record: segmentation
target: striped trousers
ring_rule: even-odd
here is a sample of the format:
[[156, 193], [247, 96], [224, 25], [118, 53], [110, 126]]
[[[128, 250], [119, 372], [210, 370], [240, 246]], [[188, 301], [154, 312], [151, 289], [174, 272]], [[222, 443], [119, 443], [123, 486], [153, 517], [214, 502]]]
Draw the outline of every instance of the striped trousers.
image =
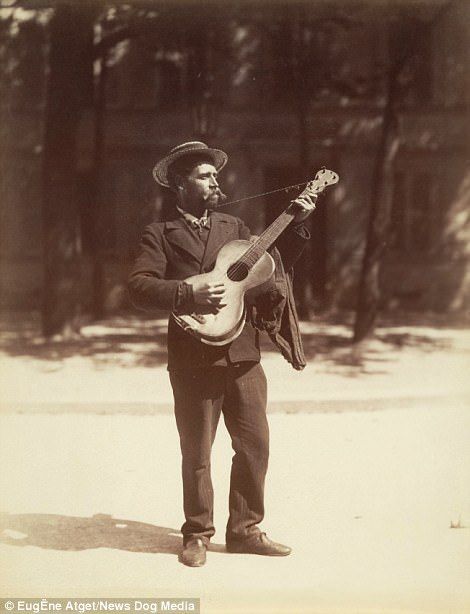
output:
[[269, 455], [269, 433], [266, 415], [267, 389], [265, 375], [260, 363], [244, 362], [235, 365], [169, 372], [174, 396], [176, 421], [179, 434], [182, 457], [183, 494], [185, 521], [182, 527], [183, 539], [185, 543], [192, 537], [199, 537], [207, 542], [215, 533], [213, 518], [213, 490], [211, 478], [211, 450], [221, 412], [230, 436], [234, 452], [230, 480], [229, 515], [226, 531], [226, 542], [241, 541], [260, 531], [257, 525], [264, 518], [264, 487]]

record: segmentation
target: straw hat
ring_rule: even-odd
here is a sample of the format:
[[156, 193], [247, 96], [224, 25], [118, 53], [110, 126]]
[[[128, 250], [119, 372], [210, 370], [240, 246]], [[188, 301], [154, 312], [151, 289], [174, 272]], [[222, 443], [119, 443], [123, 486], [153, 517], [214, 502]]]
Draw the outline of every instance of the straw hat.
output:
[[168, 177], [168, 169], [175, 161], [185, 156], [200, 153], [210, 157], [217, 171], [221, 170], [227, 162], [228, 158], [227, 154], [221, 150], [208, 147], [205, 143], [197, 141], [193, 141], [184, 143], [173, 148], [168, 155], [158, 162], [153, 169], [153, 176], [156, 182], [165, 187], [170, 187]]

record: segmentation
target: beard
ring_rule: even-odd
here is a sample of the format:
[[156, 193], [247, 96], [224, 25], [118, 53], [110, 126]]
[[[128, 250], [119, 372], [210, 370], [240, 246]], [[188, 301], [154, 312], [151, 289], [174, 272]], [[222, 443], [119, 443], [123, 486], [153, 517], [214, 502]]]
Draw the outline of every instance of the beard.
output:
[[206, 207], [211, 210], [217, 208], [221, 204], [227, 199], [226, 195], [218, 188], [214, 189], [208, 196], [204, 198], [204, 202]]

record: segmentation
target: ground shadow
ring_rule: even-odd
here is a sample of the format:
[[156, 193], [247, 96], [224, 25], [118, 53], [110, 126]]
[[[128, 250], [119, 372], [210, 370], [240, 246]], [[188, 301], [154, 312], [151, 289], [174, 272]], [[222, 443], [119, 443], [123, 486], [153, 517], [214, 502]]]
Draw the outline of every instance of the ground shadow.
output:
[[37, 314], [19, 314], [14, 318], [3, 317], [0, 321], [0, 347], [4, 352], [13, 357], [31, 358], [51, 362], [55, 362], [78, 356], [90, 358], [98, 368], [111, 363], [132, 366], [153, 366], [166, 363], [167, 358], [166, 343], [166, 320], [148, 320], [143, 318], [117, 317], [82, 327], [83, 334], [75, 338], [55, 340], [44, 339], [41, 335]]
[[378, 331], [376, 334], [376, 338], [382, 342], [398, 349], [406, 347], [410, 348], [411, 347], [418, 348], [423, 351], [446, 350], [454, 349], [451, 340], [448, 338], [437, 338], [433, 336], [427, 336], [423, 334], [410, 333], [406, 332], [384, 332]]
[[97, 514], [89, 518], [58, 515], [54, 514], [4, 514], [0, 520], [1, 531], [0, 542], [5, 544], [19, 546], [34, 546], [47, 549], [76, 551], [99, 548], [111, 548], [136, 552], [147, 552], [177, 554], [181, 548], [182, 539], [178, 530], [135, 521], [116, 519], [104, 514]]
[[454, 350], [452, 335], [440, 334], [442, 329], [466, 329], [466, 323], [459, 320], [453, 321], [438, 314], [429, 315], [405, 313], [381, 315], [376, 327], [371, 337], [358, 344], [353, 343], [352, 336], [354, 317], [353, 312], [336, 312], [319, 318], [313, 323], [304, 323], [302, 338], [307, 361], [318, 359], [335, 370], [341, 369], [343, 375], [357, 376], [364, 374], [386, 374], [389, 370], [387, 366], [399, 359], [399, 351], [407, 349], [418, 349], [423, 352]]
[[[46, 363], [59, 363], [63, 360], [78, 356], [89, 358], [98, 369], [111, 364], [127, 367], [152, 367], [166, 364], [167, 357], [166, 344], [167, 322], [163, 315], [158, 319], [125, 314], [84, 326], [82, 336], [72, 339], [53, 341], [44, 340], [40, 335], [39, 315], [29, 313], [0, 318], [0, 346], [8, 356], [40, 359]], [[302, 333], [303, 344], [307, 361], [318, 359], [332, 369], [338, 369], [351, 377], [363, 374], [383, 374], [387, 372], [391, 352], [412, 347], [425, 351], [452, 349], [451, 340], [430, 333], [432, 322], [422, 320], [427, 330], [417, 328], [416, 321], [384, 321], [382, 327], [377, 327], [373, 339], [379, 343], [354, 346], [351, 338], [352, 316], [347, 314], [319, 319], [314, 323], [305, 323]], [[262, 348], [265, 352], [277, 351], [267, 337], [263, 335]], [[434, 322], [436, 330], [449, 322]], [[408, 331], [403, 331], [403, 326], [410, 326]]]
[[[46, 549], [74, 551], [101, 548], [110, 548], [142, 553], [159, 553], [179, 555], [182, 548], [182, 537], [179, 530], [147, 523], [113, 518], [106, 514], [97, 514], [91, 517], [79, 517], [50, 514], [1, 514], [0, 519], [0, 543], [16, 546], [34, 546]], [[225, 552], [225, 547], [218, 544], [210, 544], [210, 551]]]
[[321, 360], [323, 364], [329, 365], [333, 368], [342, 368], [343, 374], [355, 375], [368, 374], [386, 374], [389, 370], [385, 367], [393, 362], [392, 353], [403, 349], [416, 348], [423, 352], [441, 351], [453, 349], [451, 339], [431, 336], [415, 333], [383, 331], [377, 329], [372, 340], [377, 343], [366, 342], [355, 346], [347, 334], [340, 335], [325, 331], [314, 333], [302, 333], [305, 354], [308, 362], [316, 358]]

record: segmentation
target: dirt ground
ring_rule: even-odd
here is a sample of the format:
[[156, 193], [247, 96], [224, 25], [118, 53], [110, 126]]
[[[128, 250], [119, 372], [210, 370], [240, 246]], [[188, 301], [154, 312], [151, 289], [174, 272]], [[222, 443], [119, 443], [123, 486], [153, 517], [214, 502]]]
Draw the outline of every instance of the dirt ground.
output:
[[264, 364], [270, 385], [271, 458], [266, 491], [266, 517], [262, 527], [274, 539], [292, 545], [293, 555], [280, 559], [226, 553], [223, 545], [231, 452], [229, 439], [221, 422], [213, 453], [216, 535], [205, 567], [191, 570], [178, 563], [182, 510], [178, 440], [171, 409], [171, 392], [165, 367], [164, 322], [117, 319], [85, 328], [85, 338], [64, 344], [41, 342], [32, 323], [6, 322], [2, 332], [0, 437], [1, 489], [0, 594], [4, 596], [201, 597], [201, 613], [295, 613], [470, 612], [470, 538], [469, 377], [470, 332], [464, 329], [417, 325], [379, 327], [376, 337], [361, 353], [352, 353], [348, 344], [349, 329], [342, 323], [303, 324], [309, 365], [298, 374], [273, 351], [265, 352]]

